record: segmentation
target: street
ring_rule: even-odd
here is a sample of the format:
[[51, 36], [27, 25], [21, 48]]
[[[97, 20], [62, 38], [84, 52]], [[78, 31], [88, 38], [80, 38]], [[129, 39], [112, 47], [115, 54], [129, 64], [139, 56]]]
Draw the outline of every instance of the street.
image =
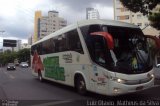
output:
[[24, 68], [16, 67], [16, 71], [8, 71], [7, 72], [6, 67], [0, 68], [0, 98], [2, 106], [10, 106], [4, 104], [14, 104], [20, 106], [49, 106], [62, 106], [66, 105], [71, 106], [79, 106], [86, 105], [90, 106], [99, 105], [114, 105], [118, 103], [120, 106], [122, 101], [124, 102], [127, 101], [134, 102], [139, 105], [141, 105], [141, 101], [147, 105], [160, 105], [160, 94], [159, 90], [160, 88], [159, 84], [160, 80], [156, 80], [155, 87], [152, 88], [144, 91], [132, 94], [123, 95], [115, 97], [110, 97], [96, 94], [89, 92], [86, 96], [82, 96], [80, 95], [71, 87], [66, 86], [48, 81], [41, 82], [31, 74], [30, 68]]

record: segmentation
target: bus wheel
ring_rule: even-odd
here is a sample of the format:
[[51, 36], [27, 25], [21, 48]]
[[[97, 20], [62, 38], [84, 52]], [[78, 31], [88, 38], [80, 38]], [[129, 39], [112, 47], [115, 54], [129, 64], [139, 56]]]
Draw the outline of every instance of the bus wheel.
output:
[[43, 79], [42, 76], [41, 71], [38, 71], [38, 77], [39, 81], [41, 81], [42, 83]]
[[86, 94], [86, 85], [84, 80], [82, 76], [78, 76], [78, 78], [76, 78], [76, 88], [79, 94], [84, 95]]

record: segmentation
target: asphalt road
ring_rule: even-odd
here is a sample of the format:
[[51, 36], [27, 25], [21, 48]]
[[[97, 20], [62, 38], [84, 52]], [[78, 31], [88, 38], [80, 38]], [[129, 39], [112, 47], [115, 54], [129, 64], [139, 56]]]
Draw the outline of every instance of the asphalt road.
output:
[[144, 105], [148, 106], [155, 105], [160, 105], [160, 80], [158, 79], [156, 80], [155, 87], [152, 88], [144, 91], [135, 93], [133, 94], [123, 95], [115, 97], [110, 97], [96, 94], [92, 93], [89, 92], [86, 96], [82, 96], [77, 93], [76, 93], [74, 89], [70, 87], [55, 83], [49, 81], [39, 82], [39, 80], [33, 76], [32, 76], [31, 72], [29, 68], [21, 68], [17, 67], [15, 71], [6, 71], [5, 67], [1, 68], [0, 69], [0, 106], [12, 106], [10, 105], [19, 106], [67, 106], [65, 105], [72, 106], [85, 106], [83, 105], [90, 106], [95, 106], [100, 105], [98, 106], [111, 105], [115, 105], [117, 104], [121, 106], [123, 105], [127, 105], [128, 102], [129, 103], [133, 106], [134, 104], [139, 105]]

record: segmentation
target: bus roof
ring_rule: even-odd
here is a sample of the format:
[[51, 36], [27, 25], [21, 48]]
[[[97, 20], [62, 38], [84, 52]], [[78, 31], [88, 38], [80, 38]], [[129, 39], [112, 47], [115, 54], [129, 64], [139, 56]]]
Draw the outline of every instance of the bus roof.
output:
[[112, 20], [98, 19], [93, 19], [91, 20], [85, 20], [77, 22], [79, 27], [87, 25], [98, 24], [104, 25], [115, 26], [127, 27], [136, 28], [140, 28], [136, 25], [135, 25], [128, 23], [118, 21]]
[[75, 28], [84, 26], [89, 25], [99, 24], [103, 25], [116, 26], [126, 27], [133, 28], [140, 28], [136, 25], [135, 25], [123, 22], [112, 20], [98, 19], [92, 19], [90, 20], [86, 20], [78, 21], [77, 23], [69, 25], [55, 32], [50, 34], [47, 36], [46, 36], [42, 39], [34, 43], [33, 45], [41, 42], [48, 39], [59, 35], [71, 30], [75, 29]]

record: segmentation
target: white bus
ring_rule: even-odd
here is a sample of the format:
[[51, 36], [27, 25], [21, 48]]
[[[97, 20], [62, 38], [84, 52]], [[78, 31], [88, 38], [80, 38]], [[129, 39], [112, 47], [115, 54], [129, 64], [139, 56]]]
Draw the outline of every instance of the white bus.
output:
[[117, 95], [135, 92], [150, 88], [154, 85], [154, 79], [152, 61], [149, 49], [146, 38], [143, 34], [140, 28], [134, 25], [126, 23], [116, 21], [102, 20], [84, 20], [68, 26], [47, 36], [33, 44], [31, 48], [31, 53], [32, 73], [40, 80], [45, 79], [67, 85], [75, 87], [80, 94], [84, 94], [88, 91], [94, 92], [99, 94], [108, 95]]

